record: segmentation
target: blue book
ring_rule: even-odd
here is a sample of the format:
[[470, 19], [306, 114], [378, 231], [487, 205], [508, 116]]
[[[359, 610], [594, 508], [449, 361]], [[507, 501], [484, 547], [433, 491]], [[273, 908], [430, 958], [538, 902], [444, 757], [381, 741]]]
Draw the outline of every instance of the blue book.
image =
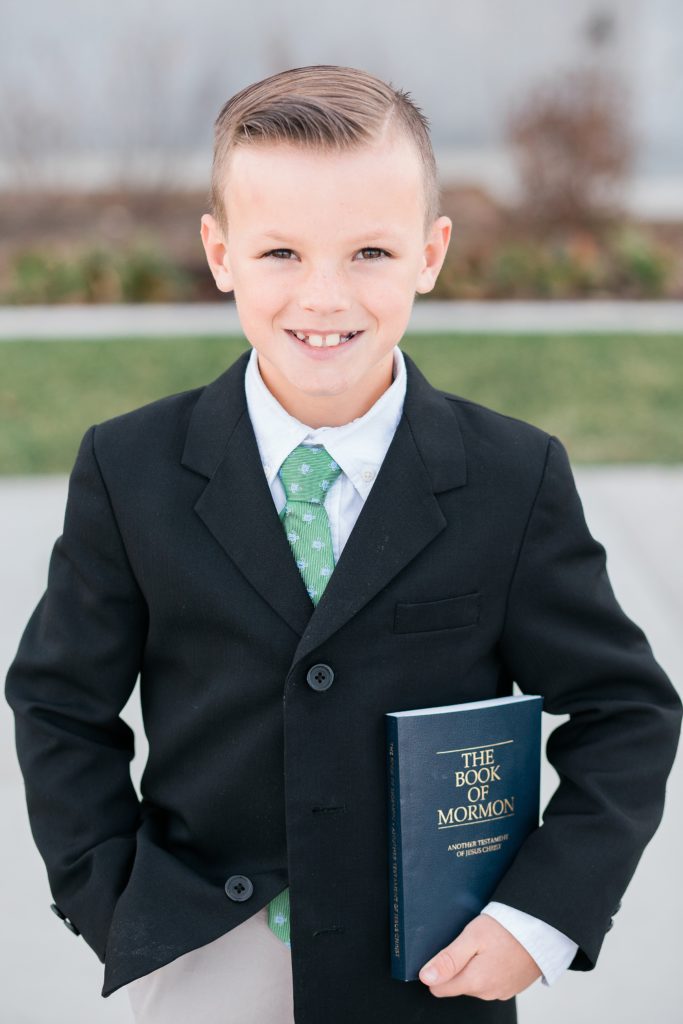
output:
[[539, 826], [540, 801], [541, 695], [518, 695], [429, 708], [385, 713], [387, 743], [391, 976], [399, 981], [417, 980], [420, 968], [446, 945], [482, 910], [528, 834]]

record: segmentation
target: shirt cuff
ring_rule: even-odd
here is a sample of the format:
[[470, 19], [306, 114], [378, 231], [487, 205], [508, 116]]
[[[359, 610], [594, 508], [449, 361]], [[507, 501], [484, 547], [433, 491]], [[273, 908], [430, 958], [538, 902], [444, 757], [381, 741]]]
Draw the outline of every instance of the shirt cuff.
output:
[[497, 920], [522, 944], [535, 961], [542, 973], [542, 984], [550, 986], [562, 975], [572, 961], [578, 949], [578, 945], [563, 933], [546, 922], [506, 904], [491, 901], [481, 911]]

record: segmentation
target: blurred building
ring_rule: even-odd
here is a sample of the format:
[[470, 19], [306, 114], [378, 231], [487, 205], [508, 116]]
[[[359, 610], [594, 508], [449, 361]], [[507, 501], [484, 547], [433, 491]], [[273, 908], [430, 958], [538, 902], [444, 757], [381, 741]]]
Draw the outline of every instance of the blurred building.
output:
[[406, 90], [429, 117], [443, 181], [478, 181], [503, 200], [515, 195], [515, 173], [504, 135], [509, 111], [534, 85], [572, 68], [600, 68], [618, 81], [639, 148], [626, 202], [634, 211], [651, 217], [683, 215], [683, 4], [678, 0], [576, 0], [570, 5], [537, 0], [423, 0], [420, 4], [390, 0], [347, 0], [341, 5], [311, 0], [255, 0], [249, 5], [220, 0], [117, 0], [117, 4], [95, 0], [4, 0], [0, 44], [0, 188], [49, 186], [87, 188], [144, 182], [205, 188], [208, 181], [213, 120], [226, 99], [246, 84], [285, 68], [317, 63], [360, 66]]

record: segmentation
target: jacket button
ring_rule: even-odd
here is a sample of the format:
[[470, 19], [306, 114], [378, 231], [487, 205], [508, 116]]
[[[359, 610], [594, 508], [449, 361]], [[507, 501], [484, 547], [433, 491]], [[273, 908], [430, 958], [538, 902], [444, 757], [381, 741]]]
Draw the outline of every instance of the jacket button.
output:
[[328, 689], [332, 684], [334, 677], [334, 673], [331, 667], [323, 663], [319, 663], [314, 665], [308, 670], [306, 678], [309, 686], [316, 691], [323, 691]]
[[610, 931], [613, 926], [613, 920], [611, 917], [607, 926], [606, 931]]
[[239, 875], [234, 875], [229, 877], [225, 884], [225, 891], [229, 898], [235, 901], [245, 901], [253, 894], [253, 883], [247, 876]]
[[55, 903], [50, 905], [50, 909], [62, 920], [66, 927], [77, 936], [81, 934], [77, 927], [74, 925]]

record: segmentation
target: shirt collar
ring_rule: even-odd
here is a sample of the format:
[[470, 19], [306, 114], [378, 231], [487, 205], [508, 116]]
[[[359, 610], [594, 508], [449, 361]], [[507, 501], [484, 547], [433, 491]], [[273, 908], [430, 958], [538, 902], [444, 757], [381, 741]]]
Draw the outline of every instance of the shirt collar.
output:
[[245, 390], [247, 405], [263, 466], [269, 485], [271, 485], [283, 461], [296, 446], [303, 443], [322, 444], [352, 482], [362, 499], [366, 499], [390, 444], [402, 414], [407, 378], [403, 354], [397, 344], [393, 350], [393, 382], [364, 415], [340, 426], [309, 427], [288, 413], [266, 386], [258, 367], [257, 350], [252, 348], [245, 375]]

